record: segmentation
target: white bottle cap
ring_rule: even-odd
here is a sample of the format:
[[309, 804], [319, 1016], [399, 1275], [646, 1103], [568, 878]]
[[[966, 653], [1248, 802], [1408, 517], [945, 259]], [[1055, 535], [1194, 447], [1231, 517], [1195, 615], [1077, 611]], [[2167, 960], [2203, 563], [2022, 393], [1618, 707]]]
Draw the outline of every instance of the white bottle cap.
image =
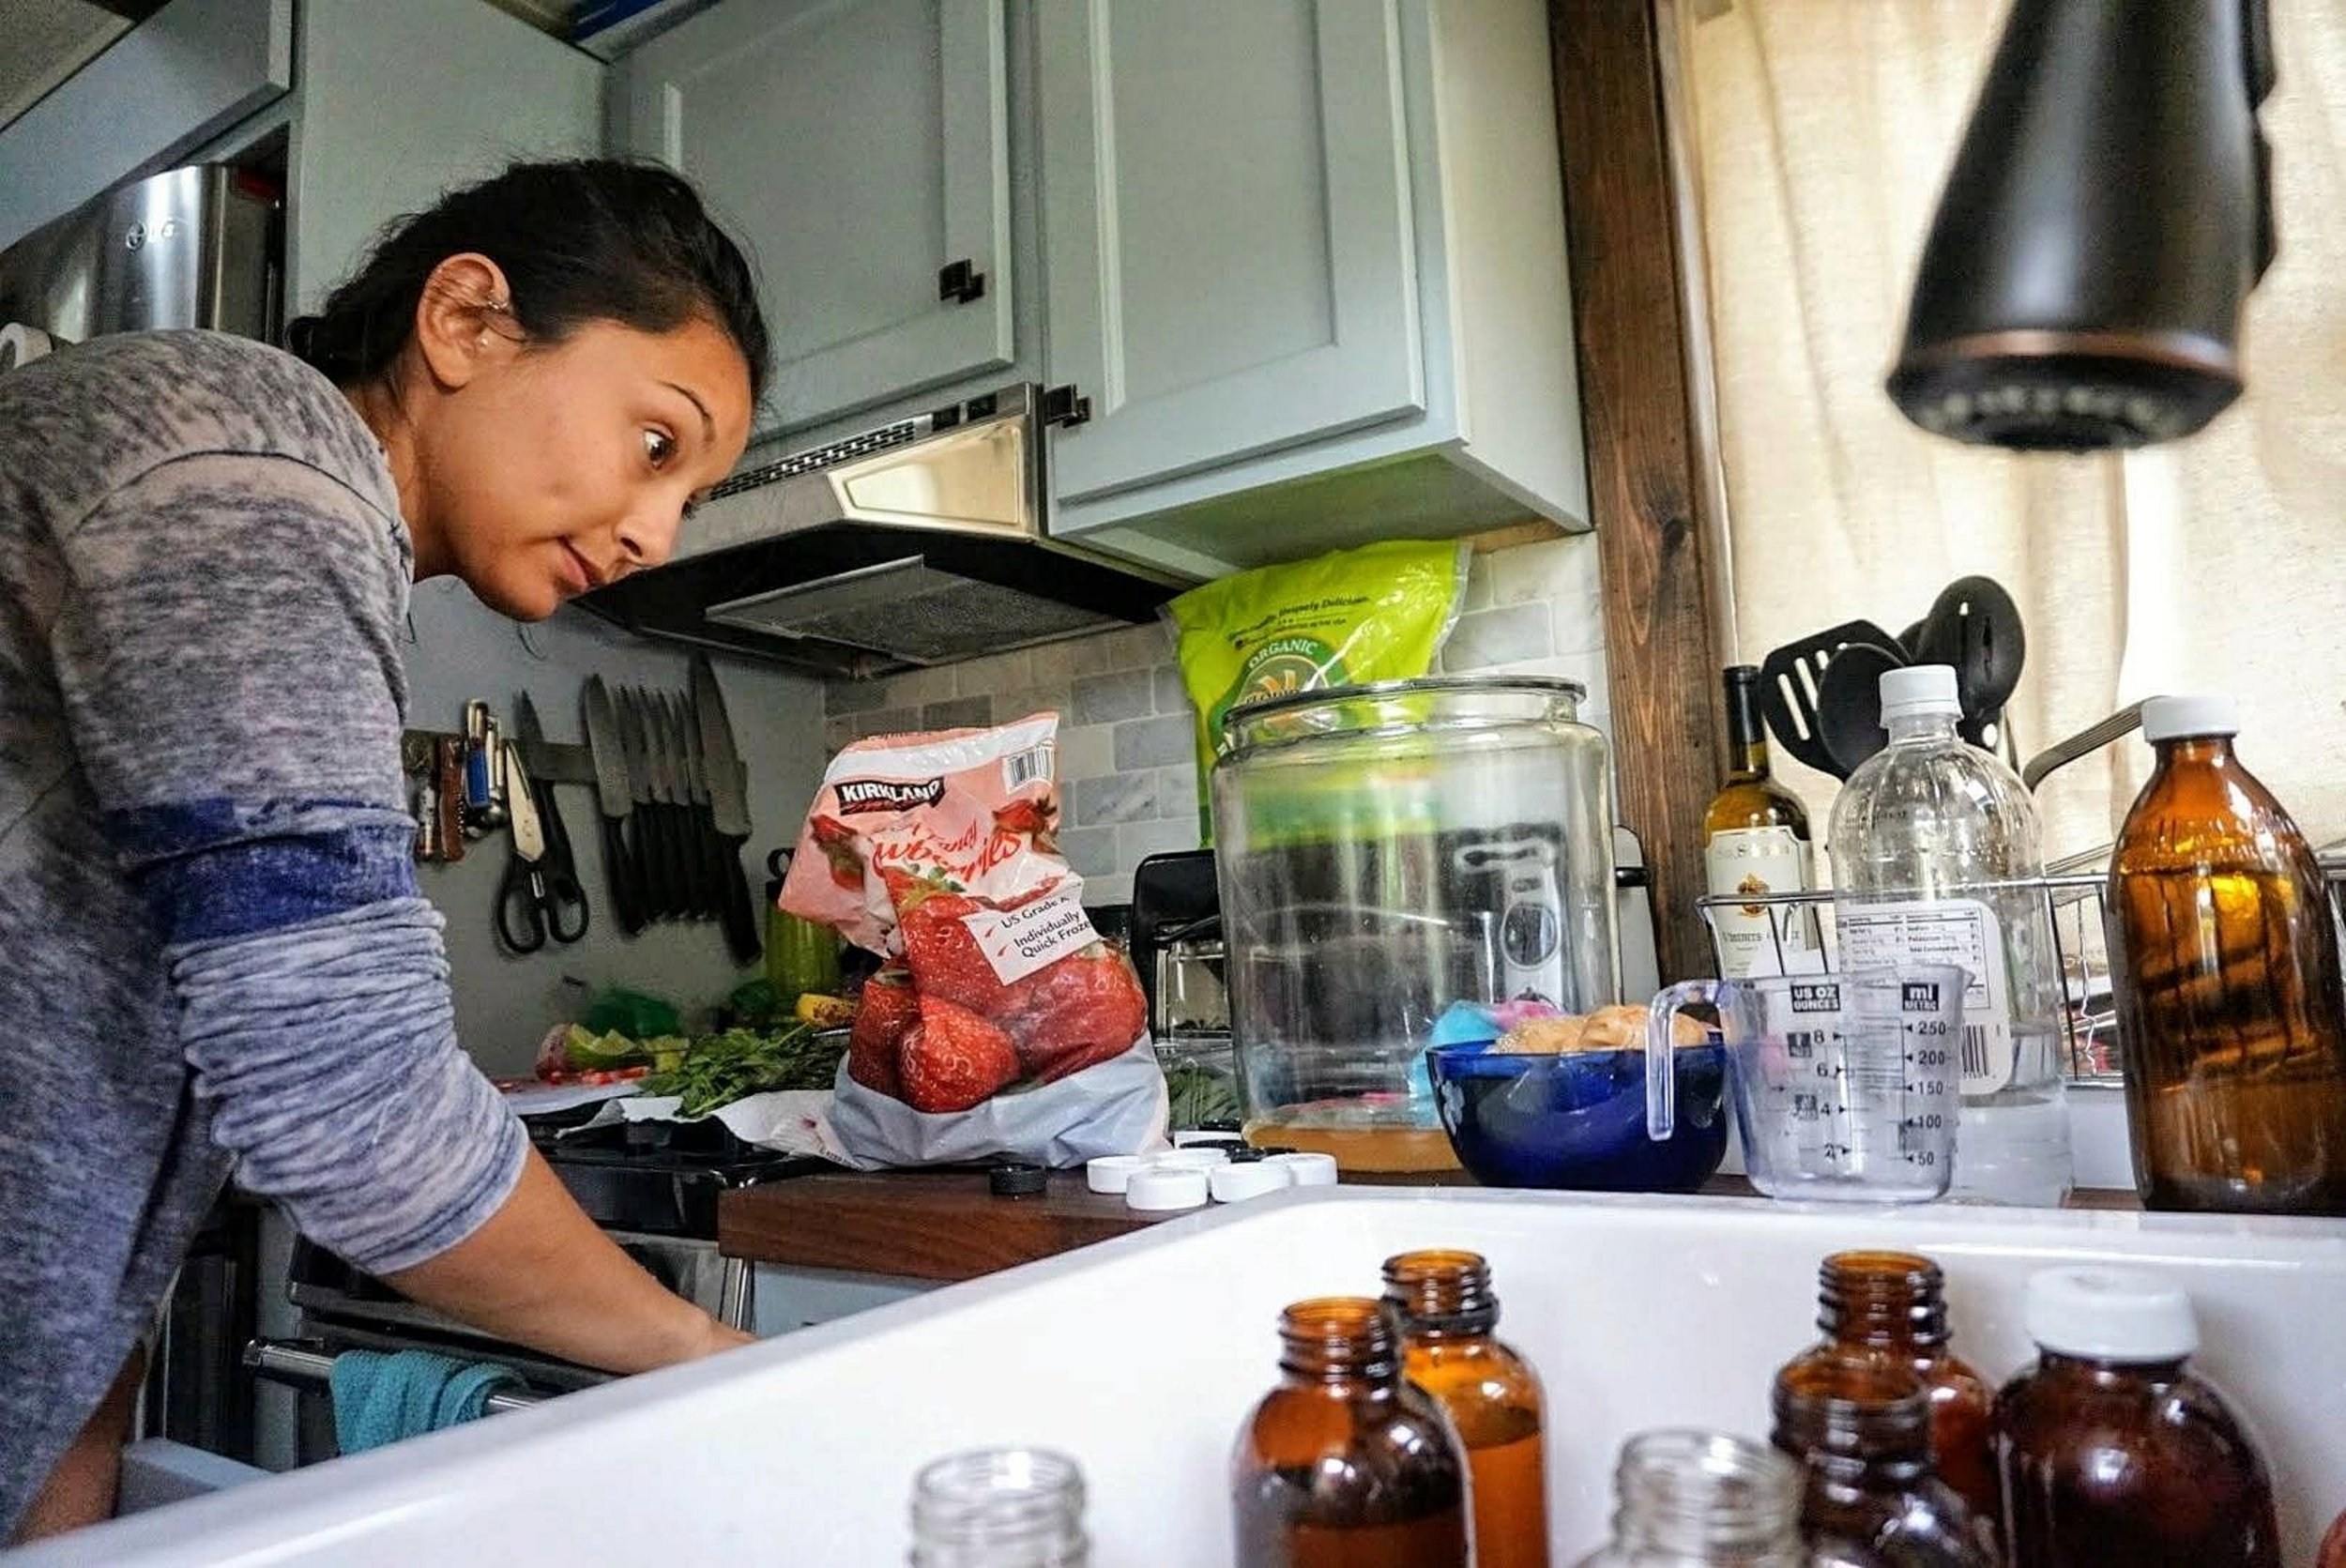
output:
[[1145, 1162], [1153, 1168], [1209, 1170], [1228, 1163], [1229, 1155], [1226, 1149], [1209, 1147], [1190, 1147], [1173, 1149], [1144, 1157]]
[[1197, 1169], [1150, 1167], [1133, 1174], [1124, 1195], [1128, 1207], [1135, 1210], [1165, 1211], [1191, 1209], [1205, 1205], [1209, 1201], [1210, 1188], [1207, 1173]]
[[2155, 743], [2184, 737], [2234, 736], [2240, 731], [2236, 706], [2229, 697], [2205, 694], [2154, 696], [2143, 703], [2141, 728], [2145, 740]]
[[2082, 1267], [2042, 1271], [2030, 1277], [2026, 1289], [2024, 1318], [2027, 1334], [2043, 1349], [2056, 1353], [2123, 1362], [2163, 1362], [2190, 1355], [2199, 1346], [2195, 1317], [2186, 1294], [2154, 1272], [2130, 1269]]
[[1211, 1197], [1218, 1202], [1235, 1202], [1287, 1189], [1295, 1184], [1290, 1167], [1266, 1160], [1229, 1164], [1214, 1169], [1208, 1175]]
[[1266, 1156], [1263, 1164], [1284, 1165], [1290, 1170], [1294, 1183], [1299, 1186], [1333, 1186], [1339, 1181], [1337, 1163], [1333, 1155], [1322, 1152], [1295, 1152]]
[[1960, 716], [1961, 708], [1956, 674], [1951, 665], [1923, 664], [1884, 671], [1879, 679], [1880, 706], [1884, 725], [1898, 719], [1936, 715]]
[[1146, 1165], [1146, 1157], [1135, 1155], [1112, 1155], [1093, 1158], [1088, 1162], [1086, 1168], [1088, 1186], [1091, 1192], [1120, 1195], [1125, 1192], [1132, 1177]]

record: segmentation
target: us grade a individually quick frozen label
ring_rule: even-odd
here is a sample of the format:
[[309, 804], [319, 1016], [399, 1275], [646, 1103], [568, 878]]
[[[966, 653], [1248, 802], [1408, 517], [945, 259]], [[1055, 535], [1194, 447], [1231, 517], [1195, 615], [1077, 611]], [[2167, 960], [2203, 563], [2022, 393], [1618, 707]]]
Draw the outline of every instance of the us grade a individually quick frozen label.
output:
[[1013, 982], [1100, 939], [1081, 903], [1082, 887], [1078, 884], [1008, 911], [980, 910], [962, 919], [998, 978], [1005, 983]]
[[[1710, 906], [1709, 917], [1716, 938], [1723, 979], [1822, 974], [1825, 961], [1814, 911], [1804, 906], [1740, 904]], [[1809, 887], [1809, 848], [1788, 827], [1724, 830], [1713, 835], [1706, 848], [1706, 885], [1714, 895], [1747, 897], [1805, 891]]]
[[1993, 910], [1981, 901], [1958, 899], [1837, 906], [1837, 930], [1844, 969], [1932, 964], [1953, 965], [1967, 970], [1971, 978], [1964, 993], [1960, 1092], [1968, 1097], [1995, 1093], [2011, 1082], [2017, 1056], [2000, 924]]

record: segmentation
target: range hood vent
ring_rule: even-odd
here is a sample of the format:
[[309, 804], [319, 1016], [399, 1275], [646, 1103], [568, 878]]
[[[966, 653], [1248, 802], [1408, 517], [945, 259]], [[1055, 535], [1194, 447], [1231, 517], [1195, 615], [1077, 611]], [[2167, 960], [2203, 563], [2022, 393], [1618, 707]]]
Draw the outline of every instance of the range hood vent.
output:
[[800, 586], [755, 594], [708, 606], [709, 621], [768, 636], [801, 641], [813, 639], [868, 651], [909, 663], [932, 664], [967, 657], [971, 647], [1001, 650], [1124, 625], [1122, 619], [934, 568], [917, 556]]
[[1148, 620], [1181, 581], [1049, 537], [1038, 390], [1023, 384], [751, 467], [724, 481], [687, 524], [673, 560], [583, 597], [582, 606], [645, 635], [730, 649], [831, 675], [871, 676], [993, 653]]

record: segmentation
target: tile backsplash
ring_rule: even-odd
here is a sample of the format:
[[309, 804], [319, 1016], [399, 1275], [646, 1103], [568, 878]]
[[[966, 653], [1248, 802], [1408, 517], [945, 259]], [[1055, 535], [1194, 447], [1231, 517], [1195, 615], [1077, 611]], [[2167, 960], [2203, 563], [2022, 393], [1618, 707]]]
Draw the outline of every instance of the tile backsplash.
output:
[[[1165, 627], [1147, 625], [871, 681], [833, 681], [825, 688], [825, 741], [830, 752], [868, 735], [994, 723], [1052, 709], [1062, 715], [1058, 760], [1063, 813], [1061, 845], [1095, 904], [1128, 900], [1132, 872], [1148, 855], [1198, 845], [1194, 718]], [[1462, 613], [1440, 662], [1441, 672], [1560, 675], [1582, 681], [1590, 690], [1582, 717], [1607, 730], [1609, 707], [1594, 537], [1577, 534], [1473, 555]]]

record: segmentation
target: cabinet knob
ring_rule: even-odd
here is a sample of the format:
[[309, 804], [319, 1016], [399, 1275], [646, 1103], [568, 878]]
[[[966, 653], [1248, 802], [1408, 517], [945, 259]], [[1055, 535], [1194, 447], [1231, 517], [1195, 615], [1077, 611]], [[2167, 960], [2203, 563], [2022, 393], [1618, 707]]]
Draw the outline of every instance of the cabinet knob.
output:
[[940, 269], [938, 276], [939, 299], [947, 302], [967, 303], [981, 298], [985, 291], [985, 274], [977, 270], [971, 260], [964, 259], [950, 263]]

